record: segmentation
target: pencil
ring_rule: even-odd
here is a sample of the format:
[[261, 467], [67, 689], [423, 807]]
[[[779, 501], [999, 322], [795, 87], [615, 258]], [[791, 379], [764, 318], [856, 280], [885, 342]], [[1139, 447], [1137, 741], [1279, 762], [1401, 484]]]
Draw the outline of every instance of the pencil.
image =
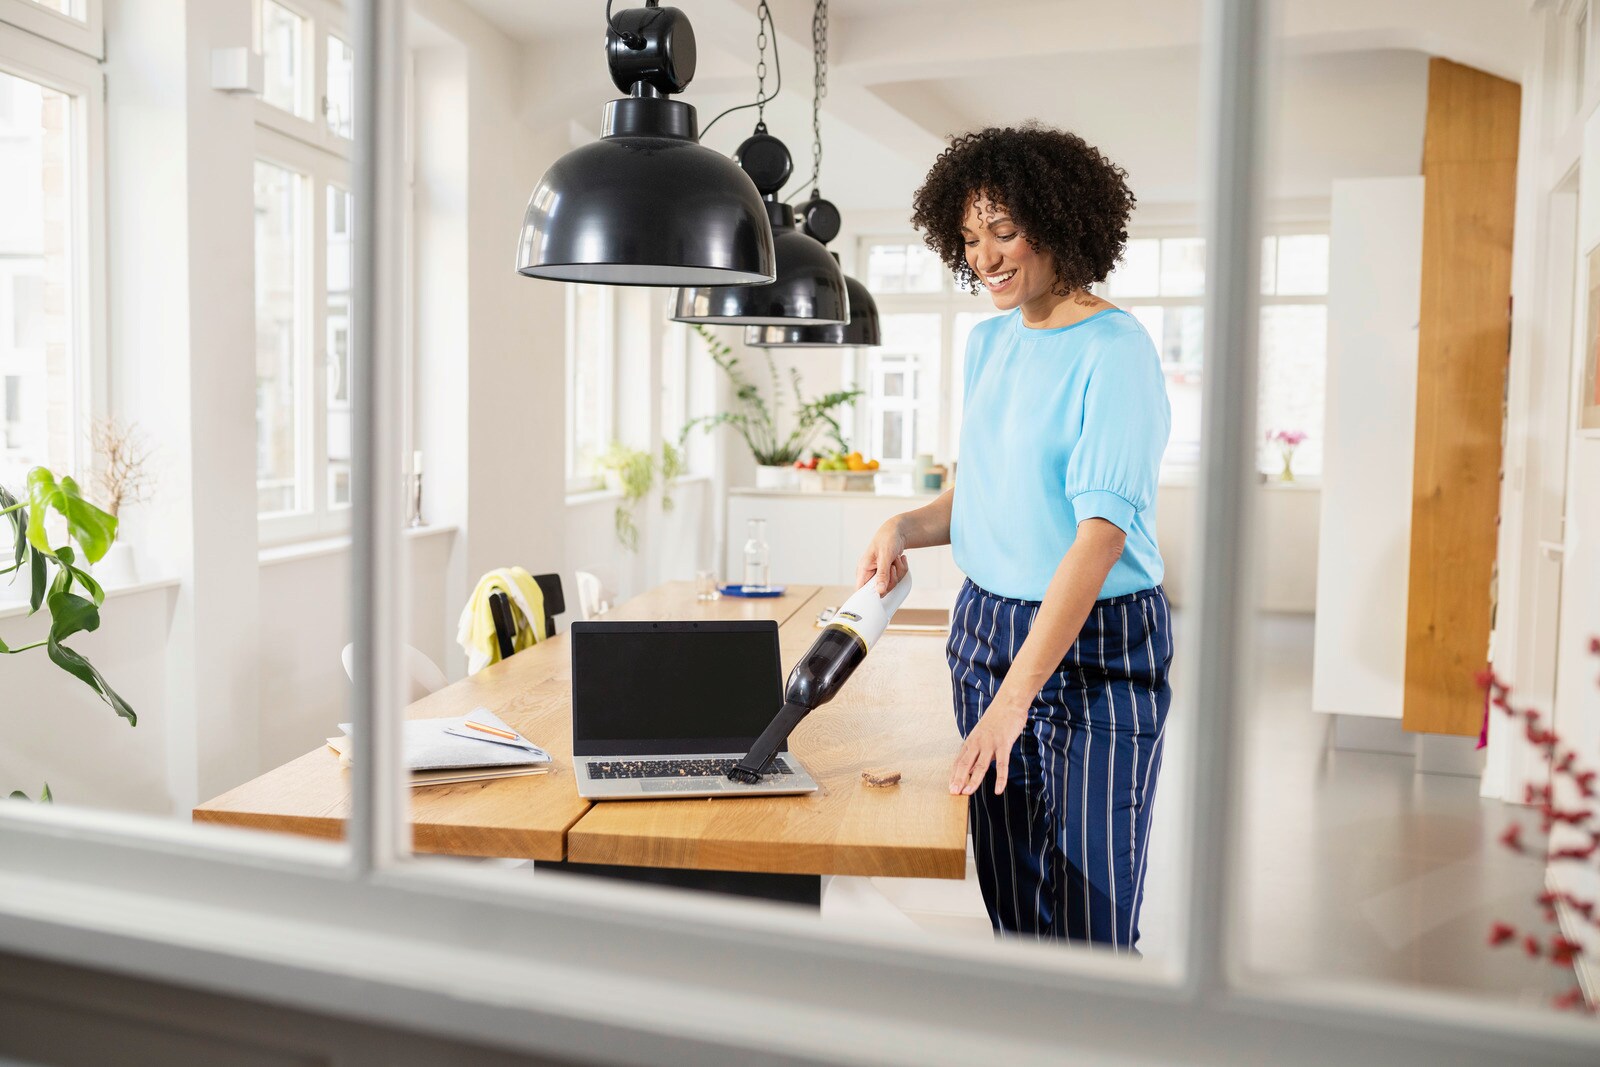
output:
[[519, 736], [513, 732], [503, 730], [467, 719], [463, 724], [469, 728], [511, 740], [520, 740]]

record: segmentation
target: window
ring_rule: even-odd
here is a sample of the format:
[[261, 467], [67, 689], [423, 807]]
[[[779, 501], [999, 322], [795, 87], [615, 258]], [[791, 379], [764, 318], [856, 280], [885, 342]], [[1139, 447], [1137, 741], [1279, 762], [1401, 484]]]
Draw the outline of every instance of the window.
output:
[[349, 521], [351, 449], [351, 378], [348, 357], [351, 270], [349, 225], [352, 206], [345, 161], [261, 127], [255, 177], [257, 496], [265, 544], [342, 531]]
[[[256, 112], [259, 148], [256, 168], [257, 448], [257, 492], [263, 544], [280, 543], [345, 530], [351, 498], [352, 390], [361, 384], [352, 378], [349, 360], [352, 196], [349, 187], [353, 102], [353, 52], [342, 36], [342, 11], [323, 0], [260, 0], [256, 8], [258, 33], [266, 70], [264, 91]], [[409, 454], [411, 435], [408, 423], [405, 444]]]
[[309, 118], [309, 93], [306, 78], [306, 19], [273, 0], [262, 0], [260, 9], [261, 29], [261, 47], [264, 63], [264, 78], [262, 99], [268, 104], [302, 118]]
[[910, 464], [918, 453], [935, 451], [938, 426], [943, 323], [939, 313], [918, 312], [882, 314], [883, 345], [866, 349], [866, 440], [852, 442], [859, 450], [889, 466]]
[[1263, 288], [1259, 345], [1258, 425], [1263, 432], [1261, 470], [1272, 471], [1282, 465], [1276, 447], [1265, 440], [1265, 435], [1274, 431], [1304, 431], [1307, 439], [1297, 448], [1294, 461], [1296, 471], [1314, 476], [1321, 473], [1324, 442], [1329, 242], [1327, 234], [1295, 234], [1266, 237], [1263, 243]]
[[76, 472], [82, 446], [80, 438], [89, 416], [103, 330], [95, 320], [97, 278], [89, 265], [95, 254], [90, 232], [92, 219], [90, 186], [99, 182], [89, 166], [89, 152], [99, 155], [87, 128], [100, 102], [87, 81], [99, 79], [93, 63], [41, 42], [17, 43], [18, 55], [42, 52], [61, 56], [63, 75], [76, 68], [86, 81], [75, 86], [43, 75], [27, 76], [4, 69], [12, 32], [0, 25], [0, 202], [7, 206], [0, 214], [0, 378], [4, 383], [4, 421], [0, 428], [0, 481], [17, 488], [29, 468], [40, 464], [62, 472]]
[[327, 39], [327, 59], [326, 92], [323, 97], [323, 109], [329, 131], [340, 137], [348, 139], [353, 135], [354, 65], [354, 56], [348, 45], [337, 37], [329, 35]]
[[257, 39], [264, 63], [264, 88], [257, 107], [257, 123], [342, 155], [349, 155], [349, 139], [353, 136], [354, 90], [354, 53], [343, 36], [343, 7], [328, 0], [258, 0], [256, 8]]
[[39, 38], [94, 59], [104, 58], [103, 17], [103, 0], [0, 0], [0, 22], [7, 23]]
[[939, 293], [945, 289], [948, 275], [938, 257], [919, 241], [900, 243], [873, 243], [867, 249], [867, 287], [873, 294], [912, 293]]
[[351, 257], [348, 222], [351, 209], [351, 194], [346, 190], [331, 184], [326, 187], [327, 203], [325, 354], [327, 373], [326, 465], [328, 498], [331, 507], [342, 508], [350, 505], [351, 449], [351, 386], [348, 350], [351, 271]]
[[909, 469], [918, 454], [929, 453], [937, 460], [957, 459], [962, 403], [964, 352], [971, 330], [978, 323], [997, 314], [987, 299], [959, 290], [940, 260], [917, 239], [865, 239], [860, 246], [859, 258], [867, 263], [867, 284], [877, 300], [882, 320], [884, 346], [857, 350], [854, 379], [864, 391], [856, 424], [863, 431], [850, 443], [870, 458], [877, 458], [887, 469]]
[[596, 463], [612, 439], [613, 405], [612, 385], [614, 361], [614, 289], [596, 285], [570, 285], [568, 290], [567, 311], [567, 369], [568, 427], [566, 456], [569, 491], [591, 489], [599, 473]]
[[[1288, 233], [1264, 238], [1262, 250], [1262, 330], [1260, 342], [1259, 424], [1264, 434], [1273, 430], [1302, 430], [1308, 435], [1296, 454], [1296, 471], [1315, 476], [1321, 469], [1326, 347], [1326, 304], [1328, 280], [1328, 236], [1324, 233]], [[1172, 407], [1173, 425], [1164, 464], [1177, 467], [1191, 466], [1199, 460], [1204, 327], [1205, 247], [1202, 238], [1176, 236], [1131, 238], [1120, 265], [1101, 288], [1104, 295], [1140, 320], [1160, 352]], [[1274, 470], [1280, 463], [1276, 449], [1263, 438], [1260, 453], [1261, 470]]]
[[[1287, 988], [1237, 973], [1231, 905], [1242, 791], [1230, 781], [1231, 739], [1244, 714], [1230, 697], [1244, 680], [1234, 646], [1244, 597], [1208, 596], [1208, 625], [1194, 629], [1196, 657], [1186, 672], [1200, 675], [1193, 770], [1194, 817], [1175, 824], [1196, 857], [1179, 921], [1186, 948], [1181, 971], [1078, 952], [1050, 953], [1003, 942], [951, 953], [905, 943], [892, 928], [872, 932], [870, 947], [842, 936], [807, 937], [814, 924], [785, 910], [667, 895], [644, 901], [624, 887], [572, 883], [482, 865], [442, 872], [437, 864], [396, 862], [407, 805], [355, 764], [348, 868], [331, 869], [331, 845], [284, 838], [258, 850], [181, 825], [159, 827], [25, 804], [0, 805], [0, 948], [170, 982], [221, 975], [229, 993], [420, 1033], [438, 1033], [469, 1014], [475, 1040], [554, 1057], [639, 1058], [644, 1046], [665, 1062], [754, 1059], [773, 1047], [796, 1059], [838, 1057], [840, 1032], [887, 1033], [910, 1058], [990, 1045], [997, 1018], [1011, 1023], [1003, 1041], [1021, 1062], [1048, 1061], [1070, 1046], [1084, 1059], [1174, 1059], [1181, 1044], [1224, 1062], [1271, 1048], [1282, 1063], [1330, 1057], [1329, 1048], [1345, 1047], [1376, 1063], [1506, 1061], [1593, 1062], [1595, 1031], [1575, 1019], [1524, 1016], [1486, 997], [1417, 996], [1367, 984], [1320, 982]], [[1205, 128], [1220, 131], [1208, 151], [1252, 185], [1252, 94], [1237, 76], [1264, 68], [1249, 8], [1223, 3], [1201, 59], [1212, 76]], [[1245, 526], [1218, 469], [1199, 495], [1217, 545], [1227, 544]], [[394, 712], [360, 696], [353, 714], [365, 753], [399, 757], [398, 732], [372, 728]], [[377, 582], [356, 608], [357, 633], [379, 632], [406, 596], [400, 583]], [[1223, 201], [1213, 215], [1236, 267], [1251, 220]], [[597, 996], [618, 988], [626, 994], [627, 1017], [595, 1021]], [[1207, 553], [1225, 594], [1240, 581]], [[452, 907], [472, 909], [474, 922], [438, 922]], [[313, 957], [295, 948], [333, 940], [338, 950]], [[1211, 322], [1240, 315], [1238, 308], [1216, 304]], [[740, 1011], [717, 1011], [732, 987]], [[1223, 64], [1218, 39], [1239, 45]], [[1483, 930], [1470, 916], [1464, 924], [1476, 943]], [[1235, 365], [1240, 355], [1222, 351], [1215, 363]]]
[[305, 362], [307, 269], [304, 244], [308, 176], [270, 163], [258, 162], [255, 167], [256, 357], [256, 478], [259, 515], [276, 515], [301, 511], [304, 505], [299, 478], [303, 415], [296, 383]]

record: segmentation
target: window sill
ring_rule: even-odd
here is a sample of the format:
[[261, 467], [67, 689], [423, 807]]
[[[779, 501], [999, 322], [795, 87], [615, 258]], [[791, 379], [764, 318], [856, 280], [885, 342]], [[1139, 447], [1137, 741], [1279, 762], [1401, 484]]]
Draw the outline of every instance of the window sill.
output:
[[[166, 589], [175, 589], [181, 584], [181, 580], [175, 577], [143, 580], [121, 585], [103, 584], [106, 600]], [[26, 599], [16, 601], [8, 600], [0, 600], [0, 620], [23, 617], [29, 614], [29, 605]]]
[[[298, 561], [346, 552], [352, 546], [352, 538], [346, 534], [336, 537], [320, 539], [264, 548], [258, 552], [258, 562], [262, 566]], [[458, 528], [454, 525], [444, 524], [405, 528], [402, 532], [408, 540], [416, 540], [434, 536], [453, 535]]]
[[[622, 495], [621, 491], [602, 488], [584, 491], [569, 491], [563, 500], [567, 507], [578, 507], [608, 501], [620, 500]], [[697, 475], [687, 475], [674, 479], [672, 484], [675, 489], [698, 483], [710, 484], [712, 480], [711, 475], [699, 474]]]
[[[1321, 479], [1319, 475], [1297, 476], [1295, 480], [1287, 482], [1281, 481], [1275, 475], [1258, 474], [1257, 488], [1272, 491], [1321, 491]], [[1158, 487], [1163, 488], [1195, 488], [1199, 482], [1199, 471], [1193, 468], [1173, 468], [1162, 470], [1158, 477]]]

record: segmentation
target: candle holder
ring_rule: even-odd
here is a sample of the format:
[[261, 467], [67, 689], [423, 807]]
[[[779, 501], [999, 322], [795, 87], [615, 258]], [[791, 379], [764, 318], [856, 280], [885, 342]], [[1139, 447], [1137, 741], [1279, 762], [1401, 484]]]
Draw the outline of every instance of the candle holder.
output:
[[422, 515], [422, 475], [419, 471], [407, 476], [407, 523], [409, 527], [415, 528], [425, 525]]

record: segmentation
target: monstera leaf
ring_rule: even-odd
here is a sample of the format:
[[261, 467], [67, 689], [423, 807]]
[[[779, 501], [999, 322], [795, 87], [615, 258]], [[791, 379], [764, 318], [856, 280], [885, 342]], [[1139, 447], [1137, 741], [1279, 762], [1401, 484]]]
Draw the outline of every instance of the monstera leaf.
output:
[[83, 549], [88, 561], [93, 564], [103, 557], [115, 539], [118, 520], [83, 498], [74, 479], [65, 476], [58, 481], [52, 472], [42, 467], [33, 469], [28, 476], [28, 500], [31, 510], [27, 527], [28, 539], [34, 550], [52, 555], [46, 532], [46, 518], [48, 510], [55, 510], [66, 518], [70, 535]]

